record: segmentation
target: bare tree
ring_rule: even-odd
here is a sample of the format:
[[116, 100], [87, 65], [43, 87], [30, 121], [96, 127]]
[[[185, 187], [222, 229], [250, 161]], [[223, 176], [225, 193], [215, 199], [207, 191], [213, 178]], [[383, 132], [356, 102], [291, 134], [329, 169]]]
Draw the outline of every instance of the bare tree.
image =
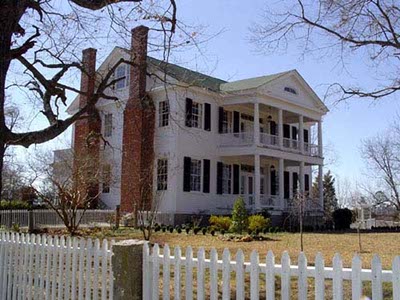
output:
[[291, 43], [300, 43], [304, 55], [317, 52], [323, 56], [333, 56], [345, 65], [344, 60], [348, 55], [355, 54], [361, 56], [367, 56], [366, 64], [376, 70], [382, 70], [376, 87], [370, 87], [346, 86], [341, 83], [334, 83], [332, 92], [339, 92], [342, 100], [355, 96], [363, 98], [378, 99], [392, 94], [400, 90], [400, 78], [398, 74], [400, 49], [400, 7], [398, 1], [382, 0], [320, 0], [316, 1], [308, 0], [288, 0], [281, 3], [284, 8], [282, 12], [277, 12], [275, 4], [271, 9], [266, 9], [264, 17], [252, 28], [252, 40], [261, 52], [275, 52], [279, 50], [286, 50]]
[[394, 131], [388, 131], [368, 139], [364, 141], [361, 150], [361, 154], [365, 161], [371, 177], [375, 179], [375, 184], [378, 186], [370, 185], [363, 185], [364, 189], [372, 200], [375, 206], [391, 206], [395, 208], [397, 212], [400, 212], [400, 149], [397, 140], [399, 137]]
[[[111, 38], [122, 40], [128, 35], [130, 28], [140, 24], [147, 24], [155, 34], [155, 38], [150, 45], [154, 51], [162, 51], [164, 58], [168, 60], [170, 49], [192, 41], [193, 37], [185, 30], [185, 26], [177, 20], [177, 6], [174, 0], [159, 1], [123, 0], [106, 1], [102, 0], [77, 0], [63, 1], [61, 5], [51, 0], [8, 0], [0, 2], [0, 133], [0, 174], [3, 168], [3, 161], [6, 146], [13, 145], [28, 147], [33, 144], [40, 144], [55, 138], [62, 133], [77, 120], [96, 114], [95, 106], [99, 99], [118, 101], [117, 96], [107, 94], [107, 89], [123, 78], [113, 78], [114, 70], [122, 63], [133, 64], [129, 61], [119, 60], [106, 74], [96, 77], [96, 86], [93, 94], [88, 95], [85, 91], [75, 88], [71, 80], [79, 72], [88, 73], [78, 58], [83, 48], [91, 46], [93, 42], [106, 44]], [[24, 95], [32, 103], [32, 107], [47, 120], [48, 125], [23, 132], [16, 130], [6, 122], [6, 91], [10, 94]], [[69, 105], [76, 96], [87, 97], [86, 104], [69, 117], [64, 117], [62, 107]], [[182, 34], [174, 35], [179, 30]], [[0, 175], [0, 191], [2, 187]]]

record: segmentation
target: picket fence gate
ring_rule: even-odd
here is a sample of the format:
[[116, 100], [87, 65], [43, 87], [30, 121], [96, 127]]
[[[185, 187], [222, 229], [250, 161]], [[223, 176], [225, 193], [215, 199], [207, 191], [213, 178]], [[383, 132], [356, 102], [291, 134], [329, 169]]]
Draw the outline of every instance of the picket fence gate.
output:
[[60, 300], [78, 300], [87, 299], [102, 300], [113, 299], [112, 289], [113, 281], [111, 265], [111, 246], [106, 239], [101, 243], [97, 238], [94, 242], [90, 239], [85, 239], [57, 237], [9, 233], [0, 233], [0, 299], [5, 300], [33, 299]]
[[[29, 220], [29, 210], [0, 210], [0, 226], [8, 226], [13, 224], [17, 224], [21, 227], [27, 227]], [[34, 226], [52, 226], [50, 225], [59, 226], [64, 225], [62, 220], [55, 211], [48, 209], [42, 209], [38, 210], [32, 210], [34, 220], [33, 221]], [[110, 220], [114, 217], [116, 211], [112, 210], [103, 210], [98, 209], [94, 210], [86, 210], [82, 218], [81, 224], [89, 225], [90, 224], [110, 224]], [[83, 210], [78, 210], [77, 215], [78, 220], [82, 216]]]
[[[143, 283], [145, 300], [158, 300], [160, 296], [159, 284], [162, 279], [162, 300], [167, 300], [171, 298], [170, 284], [171, 268], [174, 274], [173, 289], [173, 299], [183, 299], [182, 290], [184, 285], [185, 299], [194, 299], [194, 275], [197, 282], [197, 290], [196, 295], [198, 300], [207, 299], [215, 300], [219, 299], [218, 293], [222, 291], [222, 299], [227, 300], [234, 296], [238, 299], [245, 299], [245, 277], [248, 272], [250, 276], [250, 299], [255, 300], [260, 298], [270, 300], [276, 299], [275, 283], [279, 279], [281, 299], [286, 300], [291, 299], [291, 285], [293, 278], [297, 279], [298, 299], [308, 299], [309, 285], [308, 279], [313, 277], [315, 288], [315, 299], [325, 299], [326, 280], [332, 280], [332, 286], [333, 300], [344, 300], [343, 287], [343, 280], [351, 281], [351, 299], [358, 300], [362, 298], [362, 284], [366, 281], [371, 282], [373, 300], [383, 300], [382, 282], [392, 282], [392, 299], [400, 300], [400, 256], [395, 257], [393, 261], [392, 270], [383, 270], [379, 256], [375, 255], [372, 260], [371, 269], [362, 269], [362, 263], [359, 255], [354, 256], [351, 268], [344, 268], [340, 255], [336, 254], [333, 259], [333, 267], [325, 267], [323, 255], [317, 254], [315, 261], [315, 266], [308, 266], [306, 256], [300, 252], [298, 259], [298, 265], [291, 265], [288, 253], [284, 252], [281, 258], [281, 264], [276, 264], [274, 254], [270, 251], [266, 254], [265, 263], [260, 263], [259, 256], [256, 251], [251, 252], [250, 262], [245, 262], [243, 252], [239, 249], [233, 262], [229, 250], [224, 249], [222, 260], [218, 260], [218, 255], [215, 249], [211, 250], [209, 259], [205, 259], [205, 250], [200, 248], [195, 259], [191, 247], [187, 247], [185, 257], [182, 256], [180, 247], [175, 247], [172, 256], [170, 248], [166, 244], [161, 255], [159, 246], [155, 244], [151, 252], [149, 246], [145, 243], [143, 251]], [[260, 296], [260, 274], [265, 276], [266, 293]], [[231, 274], [235, 272], [235, 281], [236, 295], [231, 295]], [[206, 290], [206, 280], [210, 286]], [[184, 276], [184, 283], [180, 280]], [[162, 269], [162, 278], [159, 273]]]

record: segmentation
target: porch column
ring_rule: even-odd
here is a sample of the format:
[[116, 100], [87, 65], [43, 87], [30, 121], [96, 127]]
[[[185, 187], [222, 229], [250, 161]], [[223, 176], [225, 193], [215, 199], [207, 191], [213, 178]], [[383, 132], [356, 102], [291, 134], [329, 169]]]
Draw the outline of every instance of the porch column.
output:
[[271, 187], [270, 170], [270, 164], [267, 164], [265, 167], [265, 190], [264, 194], [268, 196], [272, 195], [271, 194]]
[[257, 102], [255, 103], [254, 104], [254, 139], [254, 143], [256, 146], [259, 145], [260, 141], [260, 127], [259, 118], [260, 120], [259, 111], [259, 103]]
[[318, 174], [319, 178], [318, 182], [319, 196], [319, 200], [320, 206], [323, 211], [324, 207], [323, 190], [323, 165], [319, 165], [319, 169]]
[[260, 156], [259, 154], [255, 154], [254, 156], [255, 182], [254, 187], [255, 185], [255, 208], [256, 210], [260, 208], [260, 180], [261, 178], [260, 173], [261, 175], [260, 168]]
[[300, 195], [304, 195], [305, 188], [304, 171], [305, 163], [301, 161], [300, 163], [299, 174], [299, 189]]
[[285, 159], [281, 158], [279, 160], [279, 171], [278, 169], [279, 174], [279, 178], [278, 182], [279, 186], [279, 197], [281, 200], [281, 205], [282, 211], [285, 207], [284, 196], [284, 160]]
[[319, 120], [318, 123], [318, 149], [319, 153], [318, 151], [320, 157], [323, 157], [323, 149], [322, 132], [322, 120]]
[[282, 109], [278, 109], [278, 130], [279, 146], [282, 150], [283, 146], [283, 113]]
[[303, 155], [304, 153], [304, 121], [304, 117], [301, 115], [299, 115], [299, 141], [300, 151]]

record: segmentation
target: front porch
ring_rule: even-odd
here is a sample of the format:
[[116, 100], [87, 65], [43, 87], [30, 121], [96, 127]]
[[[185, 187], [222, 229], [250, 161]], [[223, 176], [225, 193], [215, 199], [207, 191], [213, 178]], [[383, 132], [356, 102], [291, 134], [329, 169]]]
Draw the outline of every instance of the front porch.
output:
[[[321, 212], [323, 208], [323, 189], [318, 189], [317, 195], [313, 195], [312, 190], [312, 165], [304, 162], [256, 154], [254, 155], [226, 156], [222, 160], [222, 187], [221, 194], [232, 194], [236, 197], [241, 196], [244, 200], [249, 211], [256, 213], [266, 209], [275, 214], [279, 214], [296, 210], [297, 202], [293, 200], [300, 194], [304, 200], [302, 204], [305, 210], [309, 212]], [[318, 168], [319, 174], [322, 174], [322, 165]], [[322, 180], [319, 180], [319, 186], [322, 187]]]

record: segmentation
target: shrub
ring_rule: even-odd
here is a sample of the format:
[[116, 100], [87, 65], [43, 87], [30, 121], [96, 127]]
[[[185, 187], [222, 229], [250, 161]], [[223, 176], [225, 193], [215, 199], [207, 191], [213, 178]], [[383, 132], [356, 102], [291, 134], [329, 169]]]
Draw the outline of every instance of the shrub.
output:
[[231, 218], [227, 216], [211, 216], [209, 220], [209, 222], [215, 230], [221, 231], [222, 230], [229, 230], [230, 226], [231, 226], [232, 222]]
[[162, 228], [162, 232], [164, 232], [165, 233], [167, 228], [164, 226]]
[[210, 232], [213, 237], [215, 234], [215, 230], [211, 230], [211, 232]]
[[176, 230], [178, 234], [181, 234], [182, 232], [182, 230], [179, 226]]
[[169, 232], [172, 233], [173, 233], [174, 229], [172, 226], [169, 228]]
[[205, 227], [201, 229], [203, 230], [202, 231], [203, 235], [206, 235], [207, 231], [207, 228]]
[[196, 236], [197, 234], [200, 230], [200, 228], [199, 227], [195, 227], [193, 230], [193, 232]]
[[270, 223], [270, 219], [265, 218], [261, 215], [253, 215], [248, 218], [248, 221], [249, 223], [248, 228], [253, 231], [259, 230], [258, 231], [260, 232], [267, 228], [268, 227]]
[[190, 232], [190, 227], [185, 227], [185, 231], [188, 235]]
[[220, 233], [223, 235], [225, 234], [225, 230], [223, 229], [219, 231], [221, 232]]
[[335, 230], [342, 230], [349, 229], [352, 222], [352, 212], [350, 209], [346, 208], [342, 209], [338, 209], [334, 211], [332, 215], [335, 226]]
[[247, 211], [245, 207], [245, 202], [240, 196], [235, 202], [232, 213], [232, 227], [231, 225], [232, 231], [233, 231], [240, 234], [242, 233], [242, 231], [246, 230], [248, 226], [248, 216]]
[[0, 201], [0, 210], [19, 209], [27, 209], [31, 208], [31, 205], [27, 202], [25, 202], [20, 200], [16, 200], [10, 201], [9, 201], [4, 200]]

